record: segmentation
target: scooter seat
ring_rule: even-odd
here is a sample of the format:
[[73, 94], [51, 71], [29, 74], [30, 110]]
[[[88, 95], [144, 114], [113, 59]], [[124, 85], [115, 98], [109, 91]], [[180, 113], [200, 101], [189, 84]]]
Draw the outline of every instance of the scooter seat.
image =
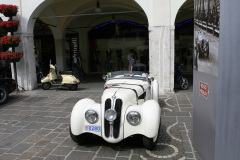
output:
[[71, 71], [59, 71], [59, 74], [72, 75], [73, 75], [73, 72]]

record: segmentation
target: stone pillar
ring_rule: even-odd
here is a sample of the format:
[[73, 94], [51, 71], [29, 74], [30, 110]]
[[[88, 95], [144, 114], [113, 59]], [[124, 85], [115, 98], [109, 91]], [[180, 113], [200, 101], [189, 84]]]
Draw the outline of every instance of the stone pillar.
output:
[[171, 43], [170, 41], [175, 38], [173, 37], [175, 36], [171, 37], [174, 31], [171, 31], [171, 27], [169, 26], [151, 26], [153, 27], [149, 27], [149, 53], [150, 53], [149, 57], [150, 71], [150, 75], [154, 76], [158, 81], [159, 85], [159, 94], [163, 94], [167, 92], [172, 92], [173, 90], [173, 86], [174, 70], [173, 66], [174, 62], [174, 54], [173, 56], [174, 51], [171, 51]]
[[[17, 52], [19, 52], [23, 51], [24, 55], [20, 62], [17, 62], [17, 74], [18, 84], [20, 87], [20, 91], [22, 86], [25, 90], [32, 90], [36, 88], [37, 88], [36, 65], [35, 67], [34, 45], [33, 33], [23, 33], [21, 34], [14, 34], [17, 36], [21, 36], [21, 39], [22, 41], [16, 49]], [[14, 71], [12, 70], [13, 75], [14, 75]]]
[[174, 92], [174, 81], [175, 65], [175, 26], [171, 26], [170, 31], [170, 60], [171, 58], [170, 65], [170, 79], [169, 84], [170, 82], [169, 87], [169, 92]]
[[62, 39], [54, 39], [55, 45], [56, 59], [57, 69], [60, 71], [64, 71], [66, 68], [66, 62], [65, 47], [65, 41]]

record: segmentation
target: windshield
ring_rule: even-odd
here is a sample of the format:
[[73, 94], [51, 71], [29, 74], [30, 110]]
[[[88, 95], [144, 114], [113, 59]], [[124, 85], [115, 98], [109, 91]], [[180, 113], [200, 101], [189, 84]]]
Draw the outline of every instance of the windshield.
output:
[[148, 74], [143, 72], [135, 71], [134, 70], [131, 74], [129, 71], [117, 71], [115, 72], [108, 72], [107, 75], [107, 80], [114, 79], [132, 79], [143, 80], [147, 80], [148, 76]]

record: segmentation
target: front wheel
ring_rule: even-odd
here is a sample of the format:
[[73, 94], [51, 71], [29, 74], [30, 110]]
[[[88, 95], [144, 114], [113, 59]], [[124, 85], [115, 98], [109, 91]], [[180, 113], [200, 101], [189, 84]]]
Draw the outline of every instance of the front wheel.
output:
[[8, 88], [7, 90], [6, 86], [0, 85], [0, 104], [4, 104], [7, 100], [8, 96]]
[[42, 83], [42, 89], [47, 90], [51, 87], [51, 83], [49, 82], [45, 82], [47, 83]]
[[181, 89], [186, 90], [188, 87], [188, 82], [187, 78], [183, 77], [180, 79], [180, 85]]
[[72, 130], [71, 132], [71, 127], [69, 124], [69, 128], [70, 136], [72, 140], [80, 145], [85, 145], [86, 143], [90, 138], [91, 134], [89, 133], [85, 133], [81, 135], [73, 135]]
[[68, 88], [73, 91], [77, 90], [78, 86], [78, 84], [73, 84]]
[[145, 136], [143, 136], [142, 143], [143, 141], [143, 145], [146, 149], [151, 150], [152, 150], [156, 147], [159, 137], [161, 125], [161, 121], [160, 119], [160, 123], [157, 135], [155, 135], [157, 136], [153, 138], [149, 138]]

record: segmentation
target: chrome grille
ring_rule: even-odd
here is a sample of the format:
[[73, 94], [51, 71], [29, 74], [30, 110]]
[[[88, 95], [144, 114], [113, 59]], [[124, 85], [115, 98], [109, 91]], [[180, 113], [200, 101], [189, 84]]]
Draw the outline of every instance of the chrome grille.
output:
[[122, 100], [121, 99], [117, 99], [115, 105], [115, 110], [117, 113], [117, 117], [115, 121], [114, 120], [113, 136], [114, 138], [118, 138], [120, 129], [121, 117], [122, 104]]
[[[114, 108], [111, 109], [114, 109], [117, 113], [117, 118], [115, 119], [113, 124], [111, 125], [104, 117], [104, 125], [105, 137], [107, 137], [107, 139], [110, 135], [114, 137], [114, 138], [118, 138], [119, 136], [120, 129], [121, 117], [122, 104], [122, 100], [120, 99], [116, 99], [115, 103]], [[105, 109], [104, 109], [105, 111], [111, 108], [111, 99], [107, 99], [105, 102]]]

